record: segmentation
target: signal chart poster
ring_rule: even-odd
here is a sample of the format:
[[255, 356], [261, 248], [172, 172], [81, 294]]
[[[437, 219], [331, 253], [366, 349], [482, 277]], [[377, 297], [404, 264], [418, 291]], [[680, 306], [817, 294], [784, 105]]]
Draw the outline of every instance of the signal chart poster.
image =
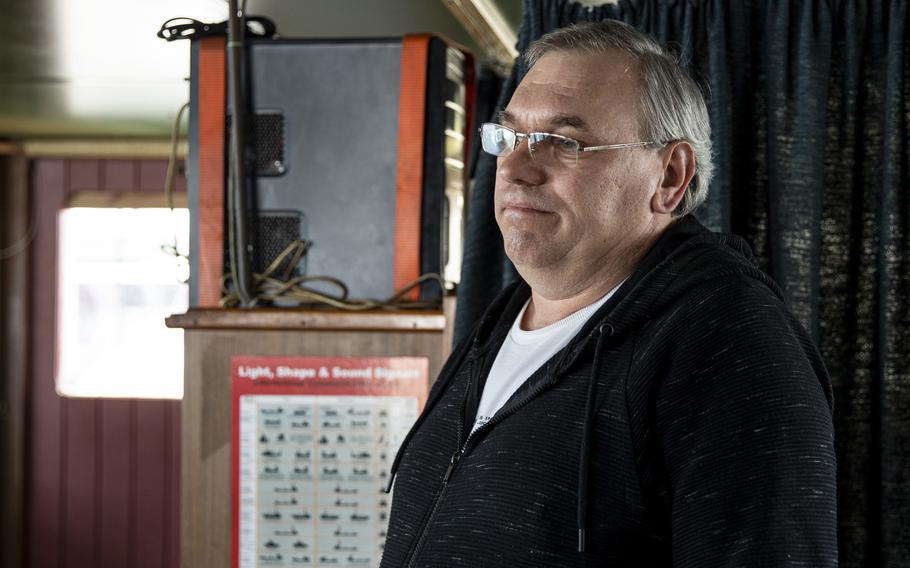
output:
[[427, 398], [428, 362], [427, 358], [398, 357], [382, 358], [273, 357], [241, 356], [232, 358], [232, 436], [233, 564], [234, 568], [285, 567], [378, 567], [385, 536], [391, 497], [384, 492], [394, 455]]

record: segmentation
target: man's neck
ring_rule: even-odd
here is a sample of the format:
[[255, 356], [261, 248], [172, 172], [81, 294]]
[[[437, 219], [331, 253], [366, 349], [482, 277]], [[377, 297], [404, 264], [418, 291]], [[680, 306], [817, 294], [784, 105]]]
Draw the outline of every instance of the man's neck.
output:
[[532, 288], [531, 298], [520, 325], [523, 330], [533, 330], [540, 329], [563, 319], [583, 308], [594, 303], [616, 287], [627, 277], [630, 272], [601, 279], [594, 285], [589, 286], [569, 296], [561, 297], [548, 297]]
[[638, 246], [625, 248], [624, 254], [610, 258], [603, 258], [591, 263], [583, 263], [567, 261], [558, 267], [550, 267], [544, 270], [522, 270], [522, 267], [517, 267], [532, 291], [531, 298], [520, 325], [523, 330], [533, 330], [543, 328], [556, 322], [595, 302], [615, 288], [629, 276], [658, 239], [660, 235], [669, 225], [669, 224], [656, 231], [641, 240]]

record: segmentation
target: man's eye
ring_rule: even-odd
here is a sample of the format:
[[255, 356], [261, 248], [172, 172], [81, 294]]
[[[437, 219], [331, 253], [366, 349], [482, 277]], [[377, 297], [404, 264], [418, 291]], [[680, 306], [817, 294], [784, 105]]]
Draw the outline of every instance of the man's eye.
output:
[[561, 149], [566, 150], [570, 150], [574, 151], [578, 147], [578, 143], [574, 140], [570, 139], [554, 138], [554, 143]]

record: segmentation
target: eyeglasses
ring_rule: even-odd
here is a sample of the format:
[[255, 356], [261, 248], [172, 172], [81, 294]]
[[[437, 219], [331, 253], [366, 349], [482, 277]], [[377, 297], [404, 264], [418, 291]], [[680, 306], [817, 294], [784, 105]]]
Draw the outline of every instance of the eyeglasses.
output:
[[539, 132], [521, 133], [503, 125], [492, 123], [483, 123], [480, 129], [482, 147], [487, 153], [499, 157], [506, 157], [520, 144], [522, 140], [527, 139], [529, 152], [533, 159], [553, 162], [566, 165], [576, 165], [579, 152], [584, 152], [650, 146], [658, 142], [637, 142], [592, 146], [584, 146], [577, 140], [557, 134]]

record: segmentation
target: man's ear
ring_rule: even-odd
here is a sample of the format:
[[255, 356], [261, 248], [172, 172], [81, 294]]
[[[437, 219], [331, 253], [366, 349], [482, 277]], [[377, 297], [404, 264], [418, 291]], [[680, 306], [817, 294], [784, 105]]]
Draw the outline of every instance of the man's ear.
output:
[[663, 174], [656, 191], [651, 200], [652, 211], [656, 213], [671, 214], [682, 200], [689, 185], [694, 177], [696, 161], [694, 151], [691, 145], [686, 140], [679, 140], [668, 143], [661, 151], [660, 156], [663, 166]]

